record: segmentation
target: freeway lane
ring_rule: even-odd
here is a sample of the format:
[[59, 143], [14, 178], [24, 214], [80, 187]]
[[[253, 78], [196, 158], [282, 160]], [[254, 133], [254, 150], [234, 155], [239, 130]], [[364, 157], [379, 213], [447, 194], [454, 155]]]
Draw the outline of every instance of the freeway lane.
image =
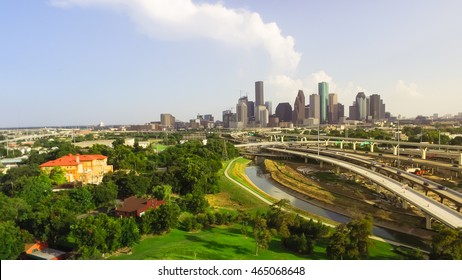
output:
[[[382, 165], [378, 163], [373, 164], [374, 168], [375, 167], [397, 175], [412, 182], [416, 183], [429, 190], [462, 206], [462, 193], [455, 191], [444, 186], [438, 183], [432, 181], [421, 176], [416, 175], [397, 168], [386, 165]], [[339, 156], [360, 162], [364, 164], [370, 164], [375, 160], [370, 157], [366, 157], [355, 154], [340, 152], [335, 152], [328, 150], [329, 151], [322, 151], [329, 154], [333, 156]], [[311, 152], [315, 152], [312, 148]]]
[[385, 188], [410, 203], [414, 205], [430, 216], [453, 228], [462, 227], [462, 215], [446, 206], [439, 203], [409, 188], [397, 181], [379, 173], [370, 170], [366, 168], [342, 161], [343, 160], [334, 159], [324, 156], [320, 156], [303, 152], [295, 151], [289, 149], [271, 148], [264, 148], [264, 149], [276, 152], [297, 155], [303, 157], [310, 158], [333, 164], [351, 171], [371, 180], [377, 184]]

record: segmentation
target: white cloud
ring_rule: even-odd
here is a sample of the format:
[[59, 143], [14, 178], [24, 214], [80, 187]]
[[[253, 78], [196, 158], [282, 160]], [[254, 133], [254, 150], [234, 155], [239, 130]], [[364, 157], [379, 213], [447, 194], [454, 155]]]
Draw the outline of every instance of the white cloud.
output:
[[402, 80], [398, 80], [396, 86], [395, 90], [399, 95], [403, 95], [406, 97], [419, 97], [423, 95], [418, 91], [418, 89], [417, 84], [416, 84], [412, 82], [407, 84]]
[[243, 9], [238, 10], [227, 8], [222, 4], [194, 3], [190, 0], [50, 0], [52, 5], [63, 8], [78, 7], [90, 7], [113, 9], [125, 13], [131, 17], [141, 32], [153, 37], [166, 40], [186, 40], [192, 38], [208, 38], [243, 48], [263, 48], [269, 54], [275, 71], [279, 73], [289, 73], [296, 70], [302, 55], [294, 50], [294, 39], [290, 36], [284, 37], [276, 23], [264, 23], [259, 14]]

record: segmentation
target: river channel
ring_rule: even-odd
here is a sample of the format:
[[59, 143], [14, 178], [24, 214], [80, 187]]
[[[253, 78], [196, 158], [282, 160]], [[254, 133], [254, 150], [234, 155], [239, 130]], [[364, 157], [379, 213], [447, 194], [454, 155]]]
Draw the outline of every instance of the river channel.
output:
[[[257, 166], [248, 166], [244, 171], [251, 181], [263, 191], [269, 195], [277, 199], [285, 199], [289, 200], [291, 205], [297, 208], [301, 209], [318, 216], [324, 217], [330, 220], [342, 223], [348, 222], [352, 218], [325, 209], [295, 197], [290, 194], [285, 192], [281, 186], [276, 182], [272, 180], [268, 174], [263, 174], [262, 170]], [[374, 235], [385, 239], [420, 248], [424, 249], [428, 249], [428, 246], [417, 237], [404, 233], [376, 226], [373, 226], [373, 233]]]

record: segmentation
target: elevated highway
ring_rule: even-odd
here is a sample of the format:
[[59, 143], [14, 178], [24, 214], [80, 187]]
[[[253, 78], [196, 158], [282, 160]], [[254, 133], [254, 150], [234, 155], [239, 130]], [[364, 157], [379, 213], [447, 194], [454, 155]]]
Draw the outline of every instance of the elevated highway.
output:
[[21, 141], [24, 140], [28, 141], [29, 140], [33, 140], [46, 137], [57, 137], [62, 136], [62, 134], [56, 133], [52, 134], [43, 134], [27, 135], [9, 139], [4, 140], [0, 140], [0, 144], [4, 143]]
[[[391, 145], [393, 148], [393, 155], [397, 155], [403, 147], [410, 147], [419, 148], [418, 153], [422, 159], [426, 159], [427, 155], [428, 154], [457, 161], [461, 166], [462, 162], [462, 146], [456, 145], [446, 145], [400, 141], [390, 140], [369, 139], [342, 137], [336, 136], [297, 134], [287, 134], [281, 133], [277, 134], [273, 133], [262, 133], [269, 141], [278, 141], [283, 142], [288, 139], [296, 139], [296, 141], [322, 140], [328, 145], [330, 143], [338, 143], [343, 150], [344, 145], [348, 143], [352, 145], [353, 150], [356, 150], [357, 146], [363, 144], [369, 145], [371, 153], [373, 152], [375, 147], [380, 144]], [[417, 154], [417, 151], [412, 152]]]
[[348, 170], [369, 179], [376, 184], [386, 189], [402, 199], [403, 203], [403, 207], [407, 207], [407, 203], [410, 203], [422, 211], [426, 218], [426, 227], [431, 229], [431, 218], [433, 218], [452, 228], [462, 227], [462, 214], [457, 212], [450, 208], [426, 196], [387, 176], [364, 167], [349, 163], [342, 160], [332, 158], [325, 156], [292, 150], [288, 148], [283, 148], [263, 147], [262, 149], [274, 152], [295, 155], [304, 158], [309, 158], [328, 163]]
[[[321, 153], [325, 155], [359, 163], [363, 165], [368, 166], [372, 169], [378, 170], [405, 180], [408, 181], [411, 187], [415, 184], [426, 190], [425, 191], [425, 195], [429, 191], [431, 191], [440, 197], [440, 202], [443, 203], [444, 198], [452, 201], [456, 205], [457, 211], [460, 211], [462, 204], [462, 193], [455, 191], [435, 182], [425, 178], [385, 164], [378, 163], [374, 158], [366, 156], [355, 154], [326, 150], [322, 150]], [[311, 153], [316, 153], [317, 151], [313, 149], [301, 149], [298, 151], [305, 151]]]

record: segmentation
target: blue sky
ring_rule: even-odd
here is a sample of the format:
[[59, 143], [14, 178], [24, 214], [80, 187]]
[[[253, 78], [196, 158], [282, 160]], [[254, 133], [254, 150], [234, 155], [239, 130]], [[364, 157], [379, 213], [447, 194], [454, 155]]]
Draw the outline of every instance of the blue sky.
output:
[[350, 106], [357, 91], [364, 91], [366, 95], [380, 94], [391, 114], [411, 117], [421, 114], [455, 114], [462, 111], [462, 92], [460, 84], [462, 68], [462, 2], [420, 0], [394, 1], [317, 1], [301, 0], [283, 1], [267, 0], [263, 1], [117, 0], [47, 0], [21, 1], [0, 1], [0, 127], [25, 126], [89, 125], [102, 121], [107, 124], [138, 124], [160, 120], [160, 113], [171, 113], [179, 120], [187, 121], [199, 114], [212, 114], [220, 120], [222, 111], [236, 106], [240, 94], [247, 94], [254, 100], [254, 81], [264, 80], [265, 100], [272, 100], [274, 109], [279, 102], [294, 102], [299, 88], [307, 95], [317, 92], [317, 81], [328, 81], [331, 91], [338, 94], [340, 103]]

